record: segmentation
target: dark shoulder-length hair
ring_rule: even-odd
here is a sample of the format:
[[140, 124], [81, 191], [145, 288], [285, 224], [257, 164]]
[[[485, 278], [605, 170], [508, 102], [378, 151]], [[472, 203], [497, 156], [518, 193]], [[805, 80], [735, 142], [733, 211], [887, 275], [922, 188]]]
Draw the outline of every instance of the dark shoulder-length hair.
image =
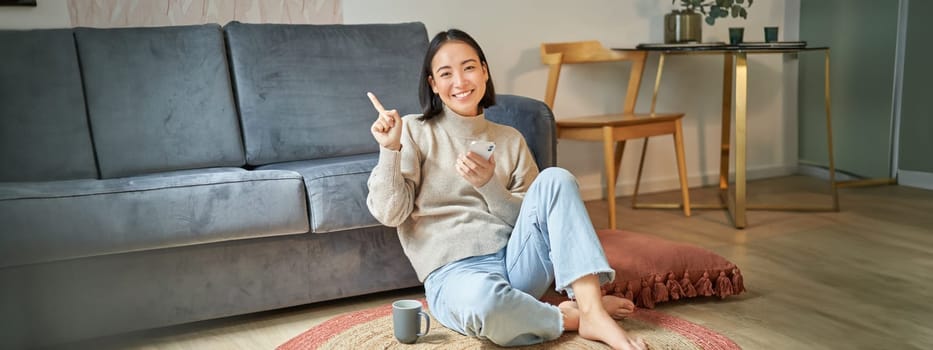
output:
[[479, 107], [484, 109], [495, 104], [495, 93], [492, 76], [489, 70], [486, 58], [482, 50], [476, 41], [469, 34], [457, 29], [444, 30], [435, 35], [430, 43], [424, 59], [419, 89], [419, 96], [421, 105], [423, 109], [423, 114], [420, 120], [428, 120], [443, 112], [443, 103], [439, 96], [433, 92], [429, 79], [432, 75], [432, 61], [438, 50], [446, 43], [450, 41], [459, 41], [465, 43], [473, 48], [476, 52], [479, 58], [481, 65], [485, 68], [489, 78], [486, 83], [485, 93], [479, 103]]

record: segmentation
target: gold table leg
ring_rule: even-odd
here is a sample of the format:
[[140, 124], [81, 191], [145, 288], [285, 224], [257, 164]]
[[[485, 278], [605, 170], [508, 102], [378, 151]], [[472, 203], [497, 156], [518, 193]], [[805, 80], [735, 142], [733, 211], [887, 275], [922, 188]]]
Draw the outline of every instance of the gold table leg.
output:
[[831, 116], [830, 78], [830, 50], [826, 48], [825, 55], [825, 67], [824, 65], [825, 74], [824, 78], [825, 90], [824, 100], [826, 113], [827, 135], [829, 170], [829, 178], [832, 196], [832, 210], [838, 212], [839, 210], [838, 190], [836, 185], [834, 159]]
[[745, 228], [747, 224], [746, 221], [746, 176], [747, 156], [746, 152], [747, 130], [747, 56], [745, 52], [736, 52], [735, 79], [735, 93], [736, 105], [735, 109], [736, 157], [736, 168], [735, 203], [733, 217], [736, 228]]
[[[897, 184], [896, 179], [890, 178], [873, 178], [869, 179], [852, 180], [844, 181], [835, 181], [835, 188], [842, 188], [865, 187], [872, 186], [893, 185]], [[836, 210], [838, 212], [838, 204]]]
[[[859, 186], [867, 184], [878, 184], [897, 183], [892, 179], [885, 179], [866, 181], [836, 182], [832, 134], [830, 84], [830, 50], [825, 50], [825, 101], [830, 180], [832, 204], [828, 206], [818, 205], [785, 205], [749, 204], [747, 200], [747, 140], [748, 76], [747, 52], [724, 52], [723, 88], [721, 112], [721, 139], [719, 180], [720, 196], [720, 204], [691, 204], [692, 209], [726, 209], [730, 215], [736, 228], [747, 228], [747, 219], [746, 214], [748, 210], [819, 211], [839, 211], [838, 187]], [[735, 187], [730, 194], [729, 183], [730, 157], [732, 152], [731, 141], [731, 125], [733, 96], [735, 103]], [[651, 105], [651, 113], [655, 113], [656, 103], [666, 54], [662, 53], [660, 57]], [[675, 209], [684, 207], [678, 203], [646, 203], [636, 204], [637, 190], [633, 197], [633, 208], [658, 208]], [[736, 86], [733, 91], [733, 79]]]
[[665, 54], [661, 53], [659, 57], [658, 69], [657, 71], [655, 84], [650, 109], [650, 114], [654, 115], [655, 111], [657, 98], [663, 70], [665, 58]]
[[733, 55], [724, 53], [723, 86], [721, 112], [721, 139], [719, 185], [720, 191], [728, 191], [729, 185], [729, 171], [731, 138], [731, 116], [732, 98], [733, 66]]
[[876, 178], [842, 181], [836, 181], [835, 176], [834, 155], [832, 134], [831, 111], [830, 80], [830, 49], [827, 48], [825, 52], [825, 75], [824, 79], [825, 87], [825, 93], [824, 100], [826, 113], [827, 135], [829, 162], [829, 174], [831, 187], [832, 201], [832, 211], [839, 211], [838, 188], [863, 187], [868, 186], [891, 185], [897, 184], [896, 179], [890, 178]]

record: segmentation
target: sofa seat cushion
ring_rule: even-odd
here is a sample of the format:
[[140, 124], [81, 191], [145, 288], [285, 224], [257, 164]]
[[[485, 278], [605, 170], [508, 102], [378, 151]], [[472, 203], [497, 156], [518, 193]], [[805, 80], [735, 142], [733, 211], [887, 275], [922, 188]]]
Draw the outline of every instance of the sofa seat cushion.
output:
[[213, 168], [162, 173], [143, 176], [102, 180], [72, 180], [48, 182], [0, 183], [0, 267], [110, 254], [199, 244], [228, 240], [301, 233], [308, 232], [307, 211], [303, 195], [304, 191], [300, 175], [287, 171], [249, 171], [237, 168]]
[[271, 164], [257, 169], [278, 169], [295, 171], [303, 176], [307, 193], [311, 232], [322, 233], [381, 225], [367, 209], [366, 200], [368, 193], [367, 181], [378, 160], [378, 154], [368, 154]]

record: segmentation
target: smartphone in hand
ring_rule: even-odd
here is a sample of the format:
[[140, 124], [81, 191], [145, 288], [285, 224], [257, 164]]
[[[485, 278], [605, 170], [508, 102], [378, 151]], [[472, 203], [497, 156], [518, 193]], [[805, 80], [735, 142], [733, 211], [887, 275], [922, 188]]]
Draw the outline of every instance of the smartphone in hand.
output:
[[469, 146], [469, 151], [474, 153], [478, 155], [487, 160], [489, 159], [493, 152], [495, 148], [495, 143], [490, 141], [472, 141]]

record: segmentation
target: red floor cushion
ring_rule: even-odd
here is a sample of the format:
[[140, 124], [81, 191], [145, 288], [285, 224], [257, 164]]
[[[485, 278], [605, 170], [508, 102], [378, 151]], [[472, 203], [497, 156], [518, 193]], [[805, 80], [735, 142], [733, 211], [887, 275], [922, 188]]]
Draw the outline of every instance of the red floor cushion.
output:
[[653, 308], [656, 304], [668, 301], [699, 297], [717, 297], [721, 298], [742, 293], [745, 289], [742, 274], [737, 266], [721, 256], [706, 249], [690, 244], [674, 242], [653, 236], [620, 230], [599, 230], [597, 234], [602, 244], [610, 265], [616, 272], [616, 279], [603, 287], [604, 293], [627, 298], [634, 301], [638, 307]]

